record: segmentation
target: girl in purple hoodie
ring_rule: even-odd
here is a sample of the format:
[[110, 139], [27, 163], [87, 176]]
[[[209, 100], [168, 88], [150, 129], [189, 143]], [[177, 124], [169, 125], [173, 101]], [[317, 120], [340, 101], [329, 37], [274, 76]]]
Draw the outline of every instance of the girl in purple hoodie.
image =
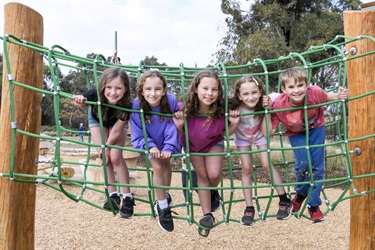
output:
[[[153, 168], [153, 184], [156, 186], [170, 186], [172, 173], [170, 163], [171, 155], [176, 154], [180, 152], [180, 144], [177, 129], [171, 117], [149, 113], [150, 111], [165, 114], [171, 114], [178, 111], [178, 103], [175, 97], [171, 94], [167, 93], [167, 83], [165, 77], [157, 70], [151, 70], [144, 73], [137, 82], [137, 97], [132, 104], [132, 109], [137, 110], [142, 110], [143, 112], [134, 112], [131, 117], [130, 121], [131, 127], [131, 144], [137, 149], [146, 150]], [[174, 228], [170, 207], [172, 200], [168, 190], [159, 188], [155, 188], [155, 192], [158, 200], [155, 204], [155, 212], [158, 216], [158, 225], [165, 231], [172, 232]], [[144, 115], [146, 134], [145, 138], [141, 120], [141, 115]]]

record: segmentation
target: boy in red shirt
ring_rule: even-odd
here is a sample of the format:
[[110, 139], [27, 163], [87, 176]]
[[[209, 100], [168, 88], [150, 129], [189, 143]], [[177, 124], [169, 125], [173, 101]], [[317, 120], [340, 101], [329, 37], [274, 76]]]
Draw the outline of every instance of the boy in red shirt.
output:
[[[271, 135], [275, 132], [280, 122], [284, 125], [285, 130], [292, 147], [307, 147], [300, 149], [293, 149], [296, 159], [294, 166], [296, 182], [306, 182], [310, 181], [308, 161], [308, 152], [311, 160], [312, 172], [314, 181], [323, 180], [324, 174], [324, 147], [308, 147], [312, 145], [323, 145], [325, 142], [325, 130], [324, 107], [320, 107], [307, 109], [307, 116], [308, 124], [305, 124], [304, 111], [304, 99], [307, 98], [306, 103], [306, 107], [335, 100], [348, 99], [347, 89], [340, 87], [337, 93], [331, 92], [326, 92], [318, 86], [308, 86], [307, 77], [305, 70], [297, 68], [290, 68], [280, 74], [282, 94], [276, 98], [273, 104], [266, 95], [263, 104], [269, 106], [274, 110], [291, 109], [289, 108], [300, 107], [302, 109], [273, 113], [271, 115], [271, 119], [267, 119], [271, 122], [268, 127]], [[312, 186], [308, 183], [307, 184], [295, 185], [296, 194], [292, 200], [294, 212], [298, 212], [307, 196], [311, 187], [313, 189], [307, 204], [312, 223], [320, 222], [324, 220], [324, 216], [319, 207], [322, 203], [320, 196], [323, 183], [316, 183]], [[263, 122], [262, 131], [266, 135], [266, 129], [265, 122]], [[308, 127], [308, 145], [306, 145], [306, 131]]]

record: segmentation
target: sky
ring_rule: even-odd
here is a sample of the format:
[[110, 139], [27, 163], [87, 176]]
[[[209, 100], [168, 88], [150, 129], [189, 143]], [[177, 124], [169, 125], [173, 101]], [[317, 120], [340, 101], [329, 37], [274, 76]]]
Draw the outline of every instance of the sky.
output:
[[[226, 34], [227, 28], [225, 21], [226, 16], [222, 13], [220, 8], [221, 0], [27, 0], [18, 2], [28, 6], [42, 15], [44, 26], [44, 46], [49, 47], [59, 45], [68, 50], [71, 54], [84, 57], [90, 53], [101, 54], [105, 56], [111, 56], [115, 48], [115, 32], [117, 32], [117, 43], [118, 55], [121, 59], [121, 64], [136, 65], [147, 56], [153, 56], [157, 58], [159, 63], [165, 63], [170, 66], [177, 66], [181, 63], [188, 67], [205, 67], [214, 59], [212, 55], [220, 49], [219, 42]], [[0, 35], [4, 36], [4, 4], [15, 1], [0, 0]], [[253, 0], [239, 0], [243, 10], [249, 10]], [[1, 53], [4, 46], [0, 46]], [[361, 2], [371, 2], [371, 0]]]
[[[28, 0], [19, 2], [33, 9], [43, 16], [44, 28], [44, 47], [59, 45], [68, 50], [71, 54], [86, 57], [90, 52], [107, 56], [112, 55], [115, 48], [115, 32], [117, 32], [117, 50], [122, 64], [131, 65], [136, 65], [147, 56], [153, 56], [157, 58], [159, 63], [165, 63], [171, 66], [177, 66], [181, 63], [188, 67], [206, 67], [213, 58], [212, 54], [219, 50], [218, 43], [225, 36], [227, 29], [225, 21], [226, 16], [222, 13], [220, 8], [221, 0], [100, 0]], [[4, 4], [12, 1], [0, 0], [0, 35], [4, 36]], [[248, 10], [252, 1], [241, 0], [242, 7]]]

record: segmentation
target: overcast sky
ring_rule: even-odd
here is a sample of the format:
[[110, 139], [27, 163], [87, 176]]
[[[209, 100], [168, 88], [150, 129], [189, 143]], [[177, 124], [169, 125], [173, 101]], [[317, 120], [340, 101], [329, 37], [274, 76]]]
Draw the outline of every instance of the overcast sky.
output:
[[[186, 66], [192, 66], [205, 67], [212, 59], [211, 55], [218, 51], [218, 42], [225, 36], [227, 29], [225, 17], [220, 8], [221, 0], [106, 0], [53, 0], [28, 0], [19, 2], [35, 10], [43, 16], [44, 28], [44, 46], [49, 47], [57, 44], [65, 48], [72, 54], [85, 57], [89, 53], [95, 53], [107, 56], [112, 55], [115, 47], [115, 31], [117, 31], [117, 41], [118, 55], [121, 59], [121, 63], [136, 65], [147, 56], [155, 56], [159, 63], [165, 63], [171, 66], [178, 66], [181, 62]], [[0, 35], [4, 35], [3, 17], [5, 4], [12, 1], [0, 0], [1, 6]], [[249, 1], [241, 0], [242, 5], [249, 10]]]
[[[118, 55], [121, 59], [122, 64], [129, 64], [136, 65], [147, 56], [155, 56], [159, 63], [166, 63], [171, 66], [178, 66], [181, 62], [186, 66], [193, 66], [204, 67], [211, 62], [212, 54], [219, 50], [218, 43], [225, 36], [227, 29], [225, 17], [220, 8], [221, 0], [105, 0], [27, 0], [19, 2], [28, 6], [42, 15], [44, 23], [44, 46], [49, 47], [59, 45], [68, 50], [71, 54], [84, 57], [89, 53], [102, 54], [106, 56], [112, 55], [115, 45], [115, 31], [117, 31], [117, 41]], [[4, 29], [3, 20], [4, 4], [15, 1], [0, 0], [1, 7], [0, 12], [0, 34], [4, 36]], [[243, 9], [249, 10], [249, 6], [253, 1], [240, 0]]]

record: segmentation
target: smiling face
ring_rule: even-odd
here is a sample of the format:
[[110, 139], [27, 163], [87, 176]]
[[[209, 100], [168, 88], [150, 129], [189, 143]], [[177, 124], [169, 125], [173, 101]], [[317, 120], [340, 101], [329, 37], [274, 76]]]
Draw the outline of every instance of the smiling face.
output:
[[166, 89], [163, 86], [163, 81], [158, 77], [153, 76], [155, 77], [148, 77], [145, 81], [143, 85], [142, 91], [142, 95], [147, 102], [148, 102], [150, 106], [159, 106], [162, 98], [166, 93]]
[[200, 82], [195, 91], [197, 95], [199, 102], [199, 107], [205, 110], [211, 105], [217, 101], [219, 93], [219, 84], [215, 78], [209, 77], [203, 77], [200, 81]]
[[303, 101], [306, 94], [307, 89], [307, 85], [306, 81], [302, 80], [295, 80], [291, 78], [291, 79], [286, 80], [284, 86], [281, 87], [281, 89], [288, 97], [289, 101], [292, 106], [296, 106], [301, 104]]
[[107, 82], [105, 86], [104, 93], [105, 98], [106, 98], [108, 103], [111, 104], [115, 105], [118, 101], [122, 99], [126, 91], [126, 90], [125, 86], [120, 77], [117, 77]]
[[238, 97], [248, 109], [254, 109], [257, 104], [262, 96], [262, 92], [261, 94], [259, 87], [258, 87], [255, 82], [247, 82], [249, 81], [242, 83], [238, 91]]

